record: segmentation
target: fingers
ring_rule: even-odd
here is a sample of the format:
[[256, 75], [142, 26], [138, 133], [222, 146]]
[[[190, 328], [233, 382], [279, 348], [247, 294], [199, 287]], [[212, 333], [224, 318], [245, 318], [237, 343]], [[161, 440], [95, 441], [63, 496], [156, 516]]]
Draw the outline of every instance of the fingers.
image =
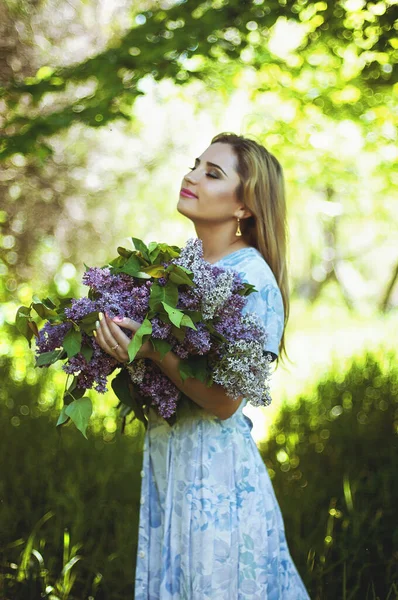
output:
[[103, 350], [114, 358], [118, 360], [118, 357], [114, 350], [111, 349], [105, 338], [104, 334], [103, 327], [100, 323], [104, 320], [101, 312], [99, 316], [99, 321], [96, 322], [96, 329], [93, 334], [98, 344]]
[[102, 349], [117, 360], [123, 362], [128, 359], [127, 347], [130, 341], [130, 340], [121, 330], [119, 326], [114, 323], [105, 315], [99, 312], [99, 320], [96, 324], [96, 331], [94, 334], [98, 343]]
[[110, 320], [111, 323], [115, 323], [119, 326], [132, 331], [135, 333], [138, 328], [140, 327], [141, 323], [139, 323], [130, 318], [124, 317], [126, 318], [115, 317], [114, 319]]

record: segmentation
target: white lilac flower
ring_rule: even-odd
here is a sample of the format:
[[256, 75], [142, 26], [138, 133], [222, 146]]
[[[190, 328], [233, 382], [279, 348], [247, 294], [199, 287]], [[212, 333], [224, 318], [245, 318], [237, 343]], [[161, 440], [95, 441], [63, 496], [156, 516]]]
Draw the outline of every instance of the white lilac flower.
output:
[[214, 282], [208, 278], [203, 295], [202, 310], [204, 319], [211, 319], [215, 316], [219, 309], [225, 305], [231, 297], [234, 280], [234, 275], [232, 271], [226, 271], [218, 276]]
[[145, 359], [138, 359], [127, 365], [127, 369], [130, 375], [132, 382], [139, 385], [143, 382], [144, 378], [146, 372]]
[[241, 395], [246, 398], [252, 404], [256, 406], [260, 405], [264, 406], [268, 405], [271, 401], [269, 389], [269, 380], [271, 372], [270, 367], [270, 359], [264, 352], [262, 343], [255, 340], [240, 340], [233, 343], [227, 344], [223, 357], [212, 365], [213, 369], [213, 380], [224, 387], [227, 393], [236, 401]]

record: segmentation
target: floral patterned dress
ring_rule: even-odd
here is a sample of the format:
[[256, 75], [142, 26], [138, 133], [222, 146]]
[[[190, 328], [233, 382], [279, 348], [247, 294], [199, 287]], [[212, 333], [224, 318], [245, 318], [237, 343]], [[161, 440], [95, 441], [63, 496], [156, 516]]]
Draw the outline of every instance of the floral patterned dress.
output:
[[[187, 399], [179, 408], [177, 422], [172, 426], [151, 409], [144, 443], [139, 534], [135, 584], [135, 600], [309, 600], [308, 595], [290, 556], [285, 537], [283, 520], [266, 468], [251, 434], [252, 422], [243, 412], [246, 398], [229, 419], [221, 420]], [[283, 307], [281, 295], [272, 272], [260, 253], [251, 247], [238, 250], [219, 260], [216, 265], [237, 270], [246, 281], [254, 285], [258, 291], [250, 294], [244, 312], [255, 312], [261, 316], [269, 334], [265, 349], [277, 355], [283, 328]]]

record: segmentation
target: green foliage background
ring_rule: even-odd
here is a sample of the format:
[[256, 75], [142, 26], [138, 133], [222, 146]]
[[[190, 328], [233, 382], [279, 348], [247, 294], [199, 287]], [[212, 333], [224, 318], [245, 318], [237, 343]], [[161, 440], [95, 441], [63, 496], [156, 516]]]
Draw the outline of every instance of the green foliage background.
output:
[[140, 481], [142, 430], [132, 423], [122, 438], [117, 431], [116, 398], [110, 393], [94, 400], [94, 416], [87, 440], [68, 426], [59, 437], [54, 427], [61, 406], [64, 376], [58, 368], [47, 374], [34, 368], [32, 354], [13, 326], [16, 306], [30, 303], [32, 296], [85, 294], [79, 283], [85, 265], [103, 265], [130, 236], [181, 245], [196, 232], [175, 209], [181, 178], [216, 133], [225, 129], [254, 136], [278, 156], [285, 169], [289, 210], [292, 311], [287, 334], [291, 362], [279, 368], [274, 377], [273, 406], [252, 413], [255, 436], [273, 480], [283, 512], [292, 552], [313, 599], [398, 598], [395, 526], [397, 447], [397, 375], [395, 359], [387, 356], [397, 337], [397, 139], [397, 5], [395, 1], [340, 0], [332, 3], [303, 0], [239, 0], [106, 2], [89, 0], [4, 1], [0, 6], [0, 131], [0, 288], [1, 448], [5, 464], [0, 476], [1, 598], [38, 598], [45, 588], [56, 598], [124, 598], [132, 595]]

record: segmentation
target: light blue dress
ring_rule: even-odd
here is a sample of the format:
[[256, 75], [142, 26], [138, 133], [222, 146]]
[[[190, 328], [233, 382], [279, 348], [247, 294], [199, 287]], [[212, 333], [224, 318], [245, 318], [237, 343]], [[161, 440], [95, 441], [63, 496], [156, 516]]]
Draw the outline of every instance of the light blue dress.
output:
[[[135, 582], [135, 600], [309, 600], [308, 595], [290, 556], [285, 537], [283, 521], [268, 473], [251, 434], [252, 422], [242, 411], [247, 399], [242, 401], [237, 411], [229, 419], [221, 420], [187, 399], [180, 407], [176, 423], [172, 427], [151, 408], [144, 446], [138, 549]], [[219, 260], [216, 265], [235, 269], [258, 290], [249, 296], [245, 312], [253, 311], [261, 316], [269, 333], [266, 349], [276, 354], [283, 329], [283, 306], [280, 292], [272, 272], [260, 253], [255, 248], [243, 248]]]

